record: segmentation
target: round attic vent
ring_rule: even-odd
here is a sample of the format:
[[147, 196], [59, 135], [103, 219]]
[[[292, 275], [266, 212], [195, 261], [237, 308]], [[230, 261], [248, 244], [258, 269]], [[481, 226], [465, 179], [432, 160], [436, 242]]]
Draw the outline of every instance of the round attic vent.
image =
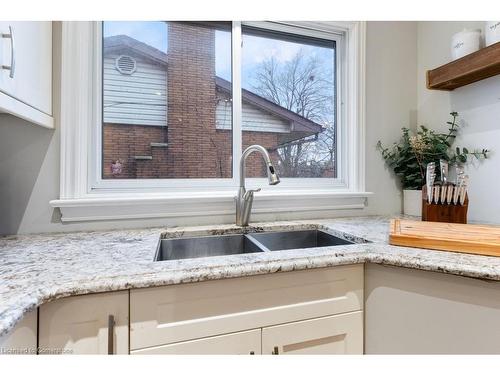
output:
[[125, 55], [121, 55], [116, 59], [115, 64], [116, 68], [120, 73], [125, 75], [129, 75], [133, 74], [136, 70], [136, 60], [133, 58], [129, 56]]

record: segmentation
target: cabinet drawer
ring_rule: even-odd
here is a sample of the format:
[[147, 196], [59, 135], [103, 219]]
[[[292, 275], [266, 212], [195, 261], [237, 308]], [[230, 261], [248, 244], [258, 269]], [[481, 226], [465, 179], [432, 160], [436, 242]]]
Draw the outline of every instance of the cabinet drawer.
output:
[[315, 319], [264, 328], [262, 331], [262, 350], [263, 354], [363, 354], [363, 312], [359, 311], [350, 313]]
[[363, 265], [351, 265], [331, 268], [280, 273], [232, 279], [218, 280], [189, 284], [152, 288], [131, 290], [130, 301], [130, 311], [131, 325], [130, 342], [132, 350], [234, 332], [248, 330], [260, 327], [359, 310], [363, 308]]
[[208, 354], [222, 355], [245, 354], [261, 354], [261, 329], [254, 330], [229, 334], [178, 343], [133, 351], [130, 354], [189, 354], [193, 355]]

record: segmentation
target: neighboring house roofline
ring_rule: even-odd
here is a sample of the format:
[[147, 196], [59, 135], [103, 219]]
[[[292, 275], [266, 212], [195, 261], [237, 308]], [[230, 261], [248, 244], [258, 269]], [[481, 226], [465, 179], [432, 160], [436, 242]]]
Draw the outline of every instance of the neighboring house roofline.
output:
[[125, 48], [130, 51], [131, 50], [137, 54], [142, 56], [158, 64], [166, 66], [167, 64], [167, 54], [149, 45], [126, 35], [117, 35], [103, 38], [104, 55], [109, 55], [115, 53], [120, 53]]
[[[246, 89], [242, 89], [242, 101], [256, 106], [280, 118], [290, 122], [292, 132], [305, 132], [315, 134], [322, 132], [324, 130], [321, 125], [300, 115], [277, 104], [269, 100]], [[226, 93], [231, 94], [232, 86], [230, 82], [220, 77], [216, 76], [215, 78], [217, 87]]]

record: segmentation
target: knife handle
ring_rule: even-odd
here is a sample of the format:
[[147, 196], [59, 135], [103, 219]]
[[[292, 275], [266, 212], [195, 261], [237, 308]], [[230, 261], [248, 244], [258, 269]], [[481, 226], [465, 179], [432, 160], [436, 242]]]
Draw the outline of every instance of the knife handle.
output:
[[441, 197], [440, 195], [441, 204], [445, 204], [447, 195], [447, 185], [442, 185], [441, 188]]
[[438, 204], [440, 197], [440, 185], [435, 185], [434, 188], [434, 197], [433, 202], [436, 204]]
[[454, 186], [452, 185], [448, 185], [447, 191], [446, 204], [451, 204], [452, 202]]
[[461, 187], [460, 190], [460, 205], [464, 206], [463, 205], [465, 204], [465, 200], [467, 191], [466, 187]]
[[456, 205], [459, 203], [459, 198], [460, 188], [459, 186], [455, 186], [454, 188], [453, 197], [453, 204]]

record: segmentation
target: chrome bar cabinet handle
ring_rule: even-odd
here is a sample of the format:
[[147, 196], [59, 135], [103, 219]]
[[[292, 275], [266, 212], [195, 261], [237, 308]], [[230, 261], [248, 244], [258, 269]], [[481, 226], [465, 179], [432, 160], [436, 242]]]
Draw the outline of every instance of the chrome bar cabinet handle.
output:
[[114, 334], [115, 320], [113, 315], [109, 315], [108, 318], [108, 355], [110, 355], [114, 354]]
[[9, 76], [10, 78], [14, 78], [15, 70], [15, 46], [13, 30], [12, 26], [9, 26], [9, 33], [2, 33], [1, 36], [3, 38], [9, 38], [11, 43], [11, 58], [10, 65], [1, 65], [1, 68], [10, 71]]

